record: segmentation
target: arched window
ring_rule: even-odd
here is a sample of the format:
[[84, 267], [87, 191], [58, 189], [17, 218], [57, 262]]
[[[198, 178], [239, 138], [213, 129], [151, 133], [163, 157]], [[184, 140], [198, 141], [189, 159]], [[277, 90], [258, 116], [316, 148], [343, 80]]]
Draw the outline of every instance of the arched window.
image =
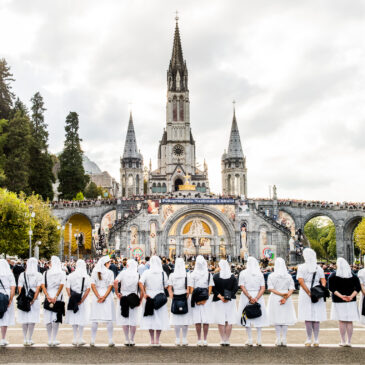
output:
[[136, 175], [136, 195], [139, 195], [139, 182], [140, 178], [139, 180], [139, 175]]
[[184, 99], [182, 95], [180, 98], [179, 107], [180, 111], [179, 109], [179, 120], [182, 121], [184, 120]]
[[231, 175], [228, 175], [227, 180], [227, 194], [231, 194]]
[[174, 96], [173, 101], [173, 121], [177, 121], [177, 101], [176, 96]]
[[167, 188], [165, 183], [163, 183], [162, 186], [162, 191], [160, 192], [165, 193], [167, 192]]

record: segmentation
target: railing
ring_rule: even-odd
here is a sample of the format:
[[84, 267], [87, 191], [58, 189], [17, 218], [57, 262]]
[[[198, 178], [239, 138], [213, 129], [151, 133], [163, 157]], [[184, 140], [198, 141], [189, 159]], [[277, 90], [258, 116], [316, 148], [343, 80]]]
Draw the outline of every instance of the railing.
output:
[[289, 237], [290, 235], [291, 237], [291, 231], [287, 227], [282, 225], [272, 218], [268, 216], [263, 212], [259, 210], [256, 210], [257, 214], [270, 224], [274, 226], [276, 228], [280, 230]]

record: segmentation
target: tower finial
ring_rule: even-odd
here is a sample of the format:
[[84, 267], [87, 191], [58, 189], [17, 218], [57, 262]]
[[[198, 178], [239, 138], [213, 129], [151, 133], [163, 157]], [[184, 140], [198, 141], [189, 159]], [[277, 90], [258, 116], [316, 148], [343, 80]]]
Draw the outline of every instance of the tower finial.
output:
[[177, 9], [175, 13], [176, 15], [175, 17], [176, 23], [178, 23], [179, 18]]
[[233, 114], [234, 120], [236, 116], [235, 115], [235, 106], [236, 102], [233, 98], [232, 105], [233, 103]]

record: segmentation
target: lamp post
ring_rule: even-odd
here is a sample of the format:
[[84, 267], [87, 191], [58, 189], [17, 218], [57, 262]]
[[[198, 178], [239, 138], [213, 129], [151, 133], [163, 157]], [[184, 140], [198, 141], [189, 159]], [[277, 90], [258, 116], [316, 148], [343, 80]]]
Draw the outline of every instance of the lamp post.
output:
[[63, 234], [65, 227], [66, 226], [59, 226], [61, 225], [57, 226], [57, 229], [60, 230], [60, 251], [59, 256], [62, 263], [63, 257]]
[[33, 257], [32, 256], [32, 233], [33, 235], [32, 226], [32, 218], [36, 217], [35, 216], [35, 212], [31, 211], [33, 210], [33, 206], [31, 205], [29, 205], [29, 213], [30, 211], [29, 220], [29, 233], [29, 258]]
[[69, 223], [69, 255], [68, 260], [72, 259], [71, 258], [71, 254], [72, 240], [72, 223]]

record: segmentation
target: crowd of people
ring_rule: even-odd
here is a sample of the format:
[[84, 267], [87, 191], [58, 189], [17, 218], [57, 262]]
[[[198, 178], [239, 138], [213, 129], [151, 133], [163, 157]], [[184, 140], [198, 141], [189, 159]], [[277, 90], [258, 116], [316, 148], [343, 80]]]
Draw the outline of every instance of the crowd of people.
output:
[[[295, 275], [282, 258], [276, 258], [273, 268], [269, 267], [263, 268], [254, 257], [249, 257], [244, 267], [231, 265], [227, 260], [221, 259], [217, 266], [209, 265], [203, 256], [198, 256], [194, 262], [187, 264], [182, 257], [173, 262], [154, 256], [139, 263], [133, 259], [118, 260], [105, 256], [97, 260], [70, 262], [61, 263], [59, 257], [53, 256], [50, 262], [39, 261], [34, 258], [28, 259], [25, 266], [18, 262], [10, 266], [7, 260], [0, 258], [0, 323], [1, 333], [0, 346], [7, 346], [6, 334], [9, 326], [14, 326], [16, 322], [22, 325], [25, 347], [32, 346], [34, 327], [40, 323], [43, 308], [43, 322], [48, 332], [48, 346], [53, 347], [61, 344], [57, 339], [59, 327], [63, 322], [72, 326], [73, 330], [72, 346], [86, 346], [83, 336], [85, 326], [91, 325], [91, 337], [90, 346], [94, 346], [99, 324], [106, 323], [109, 347], [115, 346], [113, 338], [114, 325], [123, 327], [126, 346], [135, 346], [135, 330], [149, 330], [151, 346], [160, 346], [160, 333], [174, 326], [176, 336], [175, 345], [188, 346], [187, 336], [188, 326], [195, 325], [198, 346], [208, 346], [209, 325], [217, 323], [222, 346], [229, 346], [232, 326], [244, 327], [247, 335], [246, 346], [253, 346], [252, 328], [256, 329], [256, 346], [262, 346], [261, 334], [264, 327], [274, 326], [276, 333], [275, 346], [287, 346], [287, 327], [304, 321], [307, 335], [305, 346], [319, 346], [320, 323], [327, 320], [326, 297], [332, 292], [331, 320], [339, 321], [340, 346], [350, 346], [354, 322], [365, 324], [365, 308], [362, 303], [365, 292], [365, 269], [354, 272], [345, 259], [338, 258], [336, 265], [328, 267], [318, 264], [315, 252], [308, 247], [303, 252], [304, 264], [298, 266]], [[295, 288], [294, 275], [299, 285], [299, 296], [297, 312], [292, 299]], [[271, 293], [266, 304], [263, 295], [266, 289]], [[357, 303], [357, 294], [361, 294], [361, 301]]]

